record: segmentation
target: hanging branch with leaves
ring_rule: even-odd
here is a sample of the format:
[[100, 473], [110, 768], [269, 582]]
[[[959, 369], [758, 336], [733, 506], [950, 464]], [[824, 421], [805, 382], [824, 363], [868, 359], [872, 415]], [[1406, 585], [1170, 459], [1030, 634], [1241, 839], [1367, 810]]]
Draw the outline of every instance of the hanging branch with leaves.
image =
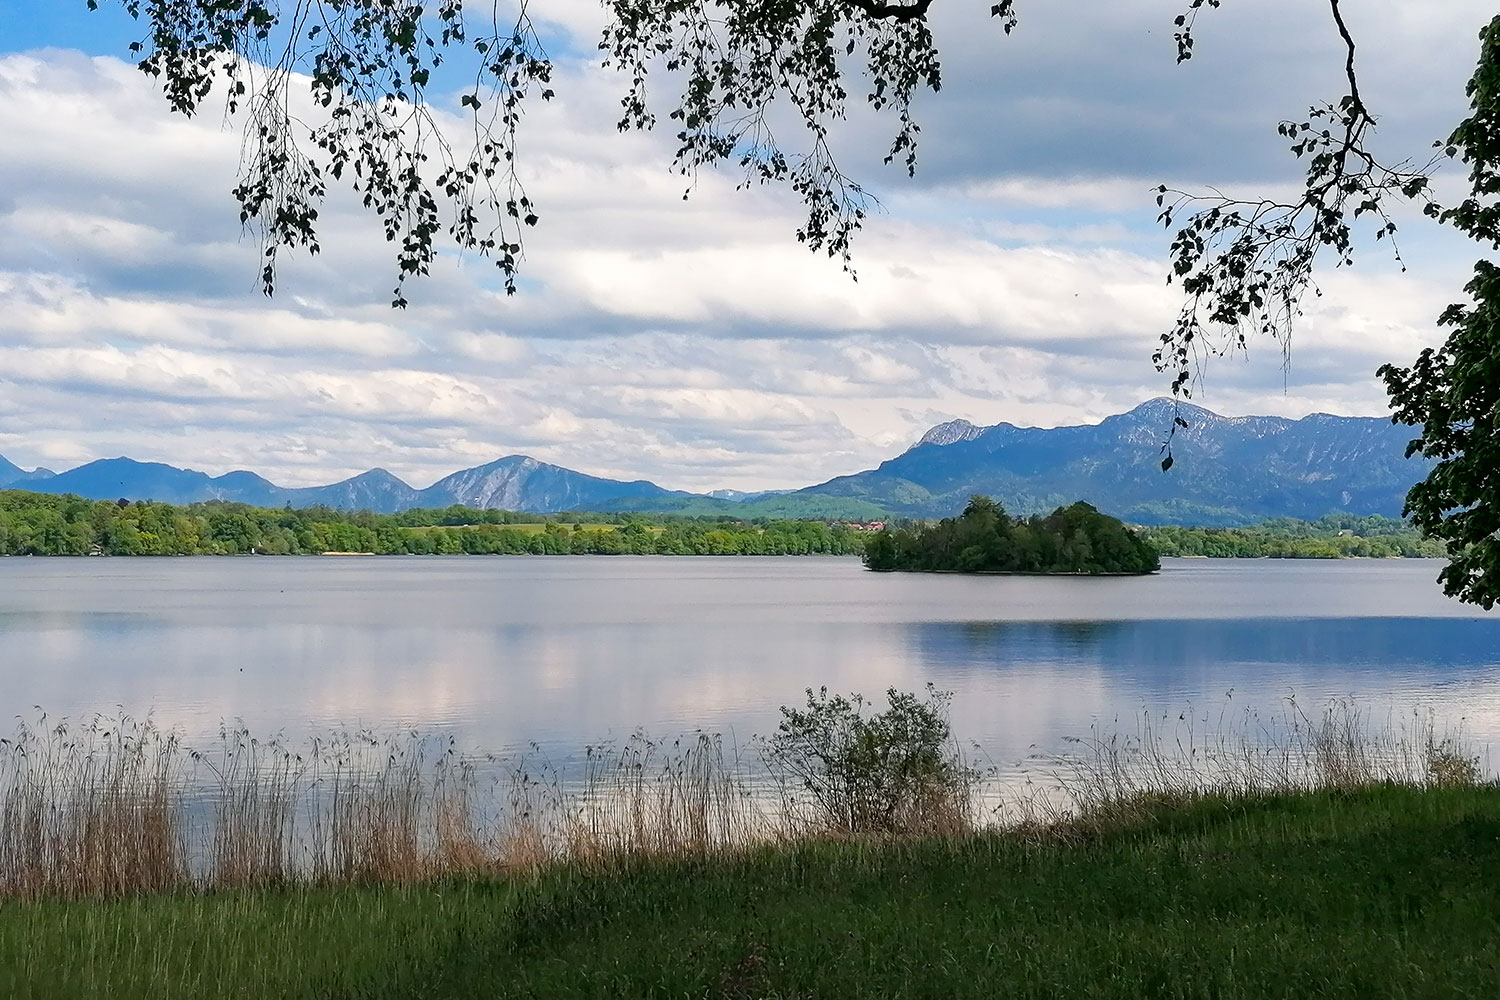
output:
[[[194, 116], [214, 94], [221, 94], [228, 117], [244, 119], [241, 172], [234, 190], [242, 224], [258, 238], [262, 254], [261, 285], [268, 295], [274, 291], [280, 254], [289, 247], [319, 252], [319, 212], [332, 182], [346, 182], [381, 220], [386, 240], [397, 246], [393, 306], [406, 306], [406, 279], [427, 273], [437, 253], [436, 240], [444, 231], [456, 247], [492, 258], [513, 293], [523, 230], [538, 219], [515, 170], [516, 137], [524, 100], [533, 94], [548, 100], [552, 67], [523, 3], [503, 22], [497, 11], [483, 32], [470, 31], [461, 0], [426, 4], [381, 0], [113, 0], [147, 29], [143, 39], [131, 44], [141, 70], [158, 81], [172, 111]], [[460, 52], [473, 56], [476, 70], [460, 104], [471, 118], [474, 139], [467, 149], [457, 146], [428, 103], [428, 86], [449, 57]], [[112, 0], [88, 0], [92, 9]]]
[[[1425, 349], [1410, 368], [1385, 365], [1379, 371], [1390, 397], [1394, 421], [1421, 428], [1406, 450], [1408, 457], [1419, 455], [1435, 462], [1427, 476], [1408, 492], [1404, 514], [1428, 536], [1446, 542], [1450, 558], [1439, 578], [1447, 594], [1488, 609], [1500, 601], [1500, 267], [1494, 260], [1479, 260], [1465, 290], [1473, 302], [1448, 306], [1438, 324], [1452, 331], [1441, 347]], [[1461, 203], [1441, 213], [1441, 220], [1492, 250], [1500, 250], [1500, 17], [1494, 18], [1481, 34], [1481, 58], [1468, 88], [1473, 113], [1451, 134], [1444, 150], [1469, 166], [1470, 193]]]
[[[234, 190], [242, 225], [257, 238], [262, 252], [261, 285], [271, 295], [283, 250], [320, 251], [319, 213], [333, 183], [347, 183], [382, 223], [385, 239], [397, 247], [393, 306], [405, 307], [407, 278], [428, 274], [444, 235], [454, 247], [490, 258], [500, 270], [507, 293], [515, 293], [525, 230], [540, 220], [517, 171], [517, 134], [528, 98], [551, 99], [554, 68], [523, 0], [473, 13], [462, 0], [88, 0], [90, 8], [117, 5], [145, 27], [145, 36], [131, 46], [141, 70], [159, 83], [172, 111], [193, 116], [217, 93], [230, 118], [243, 117], [242, 171]], [[915, 171], [919, 128], [909, 109], [915, 91], [940, 87], [939, 62], [925, 18], [932, 0], [903, 4], [872, 0], [604, 0], [610, 21], [599, 44], [606, 62], [630, 74], [620, 128], [652, 128], [657, 120], [647, 104], [647, 71], [663, 70], [680, 93], [669, 116], [678, 129], [674, 166], [691, 179], [701, 167], [735, 163], [751, 183], [787, 183], [808, 210], [796, 238], [851, 265], [850, 243], [875, 200], [838, 165], [830, 146], [830, 131], [847, 112], [846, 61], [859, 57], [871, 107], [895, 110], [899, 124], [885, 160]], [[472, 137], [465, 139], [429, 105], [430, 89], [473, 64], [459, 100]], [[774, 112], [783, 106], [800, 138], [788, 152], [772, 131]], [[1008, 32], [1014, 27], [1013, 0], [999, 0], [990, 11]]]
[[[1163, 185], [1158, 188], [1159, 221], [1170, 231], [1185, 216], [1171, 243], [1171, 278], [1181, 284], [1186, 300], [1173, 326], [1163, 333], [1153, 359], [1158, 371], [1170, 373], [1173, 396], [1189, 396], [1203, 359], [1245, 349], [1254, 334], [1275, 338], [1289, 359], [1292, 332], [1304, 296], [1314, 285], [1315, 265], [1322, 254], [1332, 254], [1336, 267], [1353, 264], [1355, 223], [1366, 216], [1373, 220], [1375, 240], [1389, 242], [1399, 263], [1392, 201], [1419, 200], [1430, 217], [1440, 211], [1430, 198], [1430, 175], [1442, 154], [1418, 166], [1408, 161], [1387, 165], [1369, 147], [1377, 122], [1361, 95], [1356, 69], [1356, 44], [1344, 18], [1340, 0], [1326, 0], [1345, 52], [1346, 93], [1336, 103], [1312, 107], [1302, 121], [1281, 121], [1278, 133], [1290, 141], [1292, 154], [1307, 162], [1304, 182], [1296, 199], [1237, 199], [1218, 192], [1192, 194]], [[1195, 17], [1204, 7], [1219, 8], [1221, 0], [1193, 0], [1189, 10], [1177, 18], [1178, 61], [1192, 58]]]

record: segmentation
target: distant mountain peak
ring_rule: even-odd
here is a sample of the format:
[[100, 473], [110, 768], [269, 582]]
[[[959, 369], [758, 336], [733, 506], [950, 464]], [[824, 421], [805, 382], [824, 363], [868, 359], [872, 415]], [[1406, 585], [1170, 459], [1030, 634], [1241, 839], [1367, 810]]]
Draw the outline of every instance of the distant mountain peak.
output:
[[384, 468], [377, 467], [358, 474], [350, 478], [344, 482], [367, 482], [398, 483], [405, 486], [405, 482]]
[[918, 442], [916, 446], [927, 445], [944, 446], [973, 439], [984, 433], [986, 429], [978, 426], [965, 419], [955, 419], [936, 425], [927, 431]]
[[513, 468], [524, 470], [542, 467], [547, 464], [529, 456], [521, 454], [512, 454], [491, 461], [461, 472], [486, 472]]
[[1167, 397], [1155, 397], [1136, 406], [1121, 416], [1134, 416], [1152, 420], [1157, 419], [1168, 421], [1174, 416], [1180, 416], [1191, 422], [1197, 420], [1219, 420], [1230, 419], [1198, 405], [1184, 400]]

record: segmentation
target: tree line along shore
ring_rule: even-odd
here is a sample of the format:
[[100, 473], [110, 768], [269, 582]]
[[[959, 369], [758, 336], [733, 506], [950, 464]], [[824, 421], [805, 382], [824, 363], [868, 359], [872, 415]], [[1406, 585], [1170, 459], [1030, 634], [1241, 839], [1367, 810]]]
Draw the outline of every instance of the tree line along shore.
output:
[[[673, 514], [611, 513], [534, 514], [462, 507], [411, 510], [391, 515], [326, 508], [258, 508], [226, 501], [176, 505], [152, 501], [105, 501], [13, 490], [0, 492], [0, 556], [69, 556], [300, 555], [338, 553], [408, 554], [657, 555], [860, 555], [883, 534], [872, 526], [829, 519], [741, 519]], [[1131, 530], [1163, 557], [1195, 556], [1241, 558], [1442, 557], [1444, 547], [1399, 519], [1337, 514], [1313, 522], [1285, 518], [1236, 529], [1139, 525]], [[924, 521], [885, 521], [886, 537], [922, 530]]]

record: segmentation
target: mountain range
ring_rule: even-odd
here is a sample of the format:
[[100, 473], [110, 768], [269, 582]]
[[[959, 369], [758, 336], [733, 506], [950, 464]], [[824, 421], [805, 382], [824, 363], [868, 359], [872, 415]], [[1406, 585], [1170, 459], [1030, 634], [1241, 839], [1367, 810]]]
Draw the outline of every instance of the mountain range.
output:
[[179, 504], [219, 500], [265, 507], [305, 507], [321, 505], [348, 510], [364, 509], [386, 513], [419, 507], [443, 507], [458, 504], [482, 508], [545, 512], [588, 508], [600, 511], [616, 504], [650, 498], [691, 498], [694, 494], [667, 490], [645, 481], [621, 482], [583, 474], [516, 454], [482, 466], [453, 473], [425, 489], [415, 489], [385, 469], [374, 469], [331, 485], [299, 488], [281, 487], [250, 471], [235, 471], [216, 477], [197, 471], [122, 457], [95, 461], [56, 475], [43, 469], [31, 474], [0, 458], [0, 487], [56, 494], [71, 493], [91, 499], [147, 499]]
[[[454, 473], [420, 490], [379, 468], [324, 487], [285, 488], [246, 470], [220, 476], [122, 457], [96, 461], [65, 472], [27, 471], [0, 457], [0, 488], [76, 494], [92, 499], [151, 499], [180, 504], [218, 499], [262, 506], [315, 506], [383, 512], [458, 504], [532, 512], [589, 511], [669, 511], [742, 516], [877, 517], [888, 514], [924, 517], [952, 515], [975, 493], [989, 494], [1015, 514], [1044, 511], [1081, 499], [1135, 524], [1236, 525], [1282, 516], [1313, 519], [1335, 512], [1400, 516], [1405, 492], [1426, 473], [1427, 464], [1403, 457], [1412, 431], [1381, 418], [1312, 415], [1298, 420], [1275, 417], [1225, 417], [1189, 404], [1159, 398], [1095, 424], [1052, 428], [1019, 427], [1005, 422], [984, 428], [959, 419], [934, 426], [912, 448], [872, 469], [793, 491], [687, 493], [640, 480], [628, 482], [594, 477], [518, 454]], [[1162, 471], [1163, 445], [1171, 432], [1172, 467]]]
[[[1336, 512], [1400, 517], [1406, 491], [1428, 471], [1425, 461], [1404, 458], [1413, 429], [1382, 419], [1315, 414], [1297, 420], [1266, 416], [1226, 417], [1189, 404], [1159, 398], [1096, 424], [1045, 429], [1001, 424], [981, 428], [960, 420], [933, 427], [913, 448], [873, 469], [808, 488], [820, 495], [863, 499], [898, 514], [929, 516], [952, 514], [974, 493], [988, 494], [1016, 513], [1048, 510], [1080, 498], [1132, 523], [1227, 525], [1287, 516], [1312, 519]], [[1171, 469], [1163, 471], [1163, 445], [1171, 434]]]

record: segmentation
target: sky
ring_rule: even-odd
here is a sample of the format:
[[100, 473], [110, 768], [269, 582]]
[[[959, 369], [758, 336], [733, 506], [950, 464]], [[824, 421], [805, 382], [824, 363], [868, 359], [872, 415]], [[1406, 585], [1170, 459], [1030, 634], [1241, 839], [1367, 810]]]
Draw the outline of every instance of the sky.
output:
[[[127, 56], [135, 28], [115, 3], [88, 14], [84, 0], [0, 0], [0, 454], [20, 465], [62, 469], [117, 454], [220, 473], [246, 467], [287, 486], [326, 483], [380, 466], [421, 487], [453, 471], [519, 452], [584, 472], [692, 490], [794, 488], [874, 466], [947, 418], [1047, 426], [1093, 422], [1169, 390], [1149, 356], [1182, 302], [1166, 281], [1168, 237], [1155, 222], [1157, 184], [1250, 193], [1285, 190], [1299, 173], [1275, 124], [1340, 95], [1342, 54], [1325, 5], [1311, 0], [1233, 0], [1201, 17], [1195, 59], [1175, 66], [1172, 21], [1184, 0], [1019, 0], [1020, 27], [1007, 39], [981, 2], [938, 0], [932, 11], [945, 88], [917, 101], [923, 152], [915, 180], [880, 161], [893, 121], [857, 110], [839, 137], [842, 165], [882, 201], [854, 246], [858, 281], [795, 243], [801, 205], [787, 189], [736, 190], [736, 174], [700, 175], [685, 202], [670, 132], [620, 134], [614, 127], [625, 81], [593, 53], [603, 14], [590, 0], [532, 0], [557, 61], [556, 100], [526, 113], [520, 166], [542, 221], [528, 239], [519, 295], [505, 297], [488, 262], [451, 253], [407, 289], [408, 310], [389, 308], [394, 256], [374, 219], [340, 191], [322, 213], [323, 254], [287, 257], [274, 298], [259, 293], [257, 245], [242, 235], [233, 198], [241, 138], [223, 115], [176, 116]], [[1386, 413], [1376, 368], [1441, 341], [1434, 317], [1460, 295], [1476, 249], [1418, 217], [1401, 218], [1405, 273], [1367, 238], [1352, 270], [1324, 271], [1286, 356], [1271, 342], [1211, 364], [1193, 398], [1221, 414]], [[1362, 0], [1345, 12], [1360, 45], [1363, 96], [1382, 121], [1377, 145], [1389, 159], [1420, 157], [1462, 117], [1480, 27], [1494, 12], [1493, 0]], [[1462, 170], [1447, 168], [1439, 190], [1456, 190]], [[458, 112], [457, 92], [436, 97], [440, 111]]]

